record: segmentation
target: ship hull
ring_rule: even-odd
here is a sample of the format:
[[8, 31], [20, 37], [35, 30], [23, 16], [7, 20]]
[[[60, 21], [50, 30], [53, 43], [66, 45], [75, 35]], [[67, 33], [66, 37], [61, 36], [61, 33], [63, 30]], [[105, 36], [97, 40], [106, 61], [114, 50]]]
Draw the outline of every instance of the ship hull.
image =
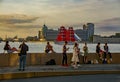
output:
[[[54, 41], [54, 43], [60, 45], [64, 45], [65, 41]], [[68, 41], [68, 45], [75, 45], [73, 44], [77, 41], [74, 42]]]

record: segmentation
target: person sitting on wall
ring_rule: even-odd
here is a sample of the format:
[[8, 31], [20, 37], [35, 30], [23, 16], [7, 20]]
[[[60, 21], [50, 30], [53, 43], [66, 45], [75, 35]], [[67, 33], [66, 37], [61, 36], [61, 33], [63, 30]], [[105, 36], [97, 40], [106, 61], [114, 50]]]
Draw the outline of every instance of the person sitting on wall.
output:
[[51, 51], [53, 53], [55, 53], [54, 49], [53, 51], [53, 47], [48, 41], [47, 44], [45, 48], [45, 53], [49, 53]]
[[112, 61], [112, 56], [109, 50], [109, 48], [107, 44], [108, 43], [105, 43], [104, 48], [104, 60], [107, 61], [107, 54], [110, 58], [111, 63]]
[[9, 44], [9, 41], [6, 41], [6, 43], [4, 47], [4, 54], [6, 50], [8, 54], [9, 53], [12, 53], [16, 51], [19, 51], [14, 47], [11, 48]]
[[99, 42], [96, 47], [96, 53], [100, 60], [103, 60], [102, 55], [103, 57], [104, 52], [102, 49], [101, 51], [100, 44]]

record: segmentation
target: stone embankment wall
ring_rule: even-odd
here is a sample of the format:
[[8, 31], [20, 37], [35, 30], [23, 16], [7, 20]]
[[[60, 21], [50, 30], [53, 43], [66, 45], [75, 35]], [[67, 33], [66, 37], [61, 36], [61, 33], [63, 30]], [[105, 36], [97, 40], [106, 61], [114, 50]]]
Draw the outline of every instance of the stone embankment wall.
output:
[[[45, 65], [47, 61], [51, 60], [49, 59], [54, 59], [57, 65], [61, 65], [62, 57], [62, 53], [51, 53], [47, 54], [43, 53], [28, 53], [27, 56], [27, 64], [28, 66], [41, 65]], [[11, 67], [18, 66], [19, 62], [19, 57], [17, 53], [9, 54], [2, 54], [1, 52], [0, 57], [0, 67]], [[120, 64], [120, 53], [112, 53], [112, 55], [113, 61], [110, 63], [115, 64]], [[96, 54], [94, 53], [89, 53], [88, 58], [88, 60], [92, 60], [97, 59]], [[72, 53], [69, 53], [67, 54], [68, 58], [68, 63], [70, 66], [71, 63]], [[83, 64], [83, 56], [80, 56], [80, 63]], [[100, 61], [99, 63], [101, 63]], [[109, 60], [109, 57], [108, 58]]]

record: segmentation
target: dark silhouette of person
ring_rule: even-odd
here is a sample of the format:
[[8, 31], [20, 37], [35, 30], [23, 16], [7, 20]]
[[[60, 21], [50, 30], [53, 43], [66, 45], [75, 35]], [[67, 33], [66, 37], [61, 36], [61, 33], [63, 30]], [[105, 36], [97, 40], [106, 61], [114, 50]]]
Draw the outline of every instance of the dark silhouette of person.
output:
[[9, 41], [6, 41], [6, 43], [4, 47], [4, 54], [6, 50], [8, 54], [9, 53], [12, 53], [19, 50], [16, 49], [18, 48], [12, 47], [9, 45]]
[[112, 60], [112, 56], [109, 50], [109, 48], [107, 44], [108, 43], [105, 43], [104, 48], [104, 60], [107, 61], [107, 60], [106, 56], [109, 55], [110, 59], [111, 62]]
[[[63, 53], [62, 65], [63, 66], [68, 66], [67, 61], [67, 54], [65, 53], [69, 50], [69, 46], [68, 49], [66, 46], [68, 42], [66, 40], [63, 46], [63, 51], [62, 55]], [[65, 64], [64, 65], [64, 63], [65, 63]]]
[[19, 45], [20, 50], [19, 57], [19, 71], [23, 70], [24, 71], [25, 70], [26, 60], [27, 52], [29, 49], [28, 45], [26, 44], [25, 44], [24, 40], [20, 46]]
[[54, 49], [53, 51], [53, 47], [48, 41], [47, 44], [45, 48], [45, 52], [48, 53], [51, 51], [53, 53], [55, 53]]

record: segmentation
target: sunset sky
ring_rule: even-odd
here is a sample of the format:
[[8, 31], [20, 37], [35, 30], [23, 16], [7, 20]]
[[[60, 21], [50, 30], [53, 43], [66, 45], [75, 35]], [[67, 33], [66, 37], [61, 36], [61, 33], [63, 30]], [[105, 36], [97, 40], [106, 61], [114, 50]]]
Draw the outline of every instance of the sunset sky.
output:
[[50, 28], [58, 29], [59, 27], [63, 25], [67, 27], [72, 26], [76, 29], [77, 28], [82, 28], [82, 25], [88, 23], [88, 22], [96, 24], [95, 25], [95, 34], [104, 35], [111, 35], [117, 32], [120, 32], [120, 0], [0, 0], [0, 37], [1, 37], [5, 38], [6, 34], [8, 37], [14, 37], [12, 36], [18, 35], [18, 37], [34, 36], [38, 34], [37, 33], [39, 29], [44, 23]]

